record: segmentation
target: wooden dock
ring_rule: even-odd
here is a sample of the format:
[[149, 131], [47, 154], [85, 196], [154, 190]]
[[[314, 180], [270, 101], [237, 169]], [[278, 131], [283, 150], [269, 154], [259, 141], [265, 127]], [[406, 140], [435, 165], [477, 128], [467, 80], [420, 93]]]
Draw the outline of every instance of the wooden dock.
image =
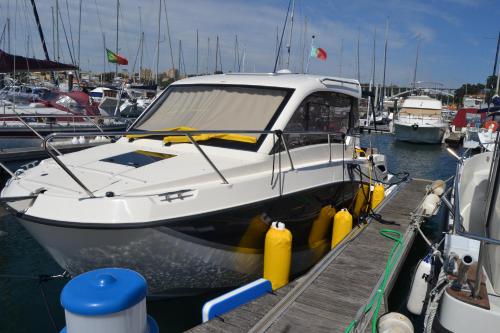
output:
[[410, 214], [416, 210], [424, 196], [429, 181], [413, 179], [397, 188], [377, 209], [384, 220], [398, 223], [394, 225], [383, 224], [372, 219], [367, 223], [357, 227], [353, 231], [339, 246], [329, 253], [307, 273], [274, 293], [266, 295], [243, 306], [208, 322], [192, 328], [191, 332], [344, 332], [355, 318], [358, 323], [355, 331], [361, 332], [368, 328], [373, 314], [373, 310], [363, 315], [365, 307], [375, 294], [381, 283], [387, 260], [394, 241], [380, 235], [380, 229], [389, 229], [396, 230], [404, 234], [403, 251], [389, 279], [385, 292], [381, 314], [385, 312], [386, 300], [401, 266], [413, 242], [415, 235], [415, 229], [410, 227], [411, 221]]

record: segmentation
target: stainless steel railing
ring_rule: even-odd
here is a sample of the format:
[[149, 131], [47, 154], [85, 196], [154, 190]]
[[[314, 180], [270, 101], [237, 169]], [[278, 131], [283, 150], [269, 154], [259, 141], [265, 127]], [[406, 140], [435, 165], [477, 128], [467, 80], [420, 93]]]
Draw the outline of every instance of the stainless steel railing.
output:
[[[107, 136], [141, 135], [148, 136], [186, 136], [211, 167], [221, 180], [223, 184], [230, 184], [226, 178], [209, 157], [193, 137], [194, 135], [207, 134], [252, 134], [271, 135], [279, 140], [276, 142], [281, 142], [289, 160], [291, 169], [294, 170], [294, 166], [293, 161], [285, 140], [284, 135], [294, 134], [305, 135], [327, 135], [328, 139], [329, 151], [328, 161], [331, 162], [331, 137], [341, 137], [343, 141], [345, 136], [344, 133], [319, 131], [288, 131], [284, 132], [280, 130], [195, 130], [191, 131], [112, 131], [106, 132]], [[60, 137], [72, 137], [74, 133], [53, 133], [43, 138], [43, 146], [48, 155], [85, 191], [90, 198], [95, 198], [94, 194], [87, 187], [61, 160], [50, 148], [55, 149], [49, 144], [52, 139]], [[84, 137], [91, 136], [95, 136], [95, 132], [81, 132], [77, 134]], [[281, 163], [280, 163], [279, 174], [281, 176]], [[281, 149], [279, 149], [277, 154], [281, 154]], [[280, 195], [281, 193], [281, 183], [280, 185]]]

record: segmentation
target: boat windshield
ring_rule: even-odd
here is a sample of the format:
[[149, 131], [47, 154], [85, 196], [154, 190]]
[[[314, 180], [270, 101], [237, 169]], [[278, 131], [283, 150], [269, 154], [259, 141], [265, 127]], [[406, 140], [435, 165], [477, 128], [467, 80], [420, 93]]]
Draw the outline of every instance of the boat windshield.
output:
[[[151, 131], [158, 130], [166, 130], [174, 128], [191, 128], [199, 130], [265, 130], [269, 129], [290, 95], [291, 90], [283, 88], [225, 85], [177, 85], [169, 87], [167, 92], [161, 96], [158, 102], [154, 104], [145, 116], [140, 120], [134, 129]], [[248, 135], [258, 138], [259, 134], [248, 133]]]

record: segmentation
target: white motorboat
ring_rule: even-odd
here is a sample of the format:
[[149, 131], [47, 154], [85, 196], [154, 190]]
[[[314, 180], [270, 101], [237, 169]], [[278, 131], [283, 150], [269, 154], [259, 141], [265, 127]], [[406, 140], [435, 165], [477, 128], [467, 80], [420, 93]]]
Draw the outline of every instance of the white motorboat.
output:
[[[150, 292], [180, 293], [240, 285], [261, 275], [264, 236], [270, 221], [283, 221], [293, 234], [292, 274], [309, 269], [330, 247], [329, 234], [310, 245], [309, 232], [322, 207], [329, 204], [339, 208], [349, 205], [362, 175], [361, 170], [379, 180], [388, 180], [384, 155], [374, 154], [372, 159], [357, 156], [354, 147], [358, 142], [355, 133], [358, 123], [358, 101], [361, 95], [360, 84], [355, 80], [296, 74], [226, 74], [183, 79], [170, 85], [135, 122], [129, 132], [113, 143], [61, 156], [49, 150], [53, 157], [28, 170], [18, 172], [6, 185], [0, 195], [23, 225], [63, 268], [73, 274], [99, 267], [113, 266], [128, 267], [138, 271], [148, 279]], [[58, 133], [46, 138], [46, 142], [65, 135]]]
[[442, 119], [442, 105], [441, 101], [425, 96], [409, 96], [404, 102], [396, 120], [394, 120], [394, 126], [396, 139], [400, 141], [404, 141], [416, 143], [441, 143], [448, 124]]
[[476, 109], [483, 109], [488, 108], [488, 104], [485, 102], [483, 98], [479, 98], [474, 96], [464, 96], [463, 101], [463, 108]]
[[447, 204], [450, 208], [450, 230], [444, 238], [443, 265], [436, 265], [435, 275], [439, 272], [439, 277], [431, 292], [425, 320], [425, 332], [496, 332], [500, 326], [500, 178], [499, 160], [500, 155], [498, 149], [496, 151], [480, 153], [459, 162], [455, 179], [452, 204]]

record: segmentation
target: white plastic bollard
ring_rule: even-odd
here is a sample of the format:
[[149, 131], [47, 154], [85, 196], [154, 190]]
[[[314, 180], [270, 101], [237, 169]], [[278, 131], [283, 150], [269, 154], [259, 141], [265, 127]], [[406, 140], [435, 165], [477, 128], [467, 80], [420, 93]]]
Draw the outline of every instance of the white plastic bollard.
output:
[[158, 333], [159, 329], [153, 318], [146, 314], [146, 303], [147, 285], [145, 279], [138, 273], [129, 269], [117, 268], [103, 268], [84, 273], [74, 278], [66, 284], [61, 294], [61, 304], [65, 310], [66, 326], [60, 333], [82, 333], [86, 332], [99, 333]]

